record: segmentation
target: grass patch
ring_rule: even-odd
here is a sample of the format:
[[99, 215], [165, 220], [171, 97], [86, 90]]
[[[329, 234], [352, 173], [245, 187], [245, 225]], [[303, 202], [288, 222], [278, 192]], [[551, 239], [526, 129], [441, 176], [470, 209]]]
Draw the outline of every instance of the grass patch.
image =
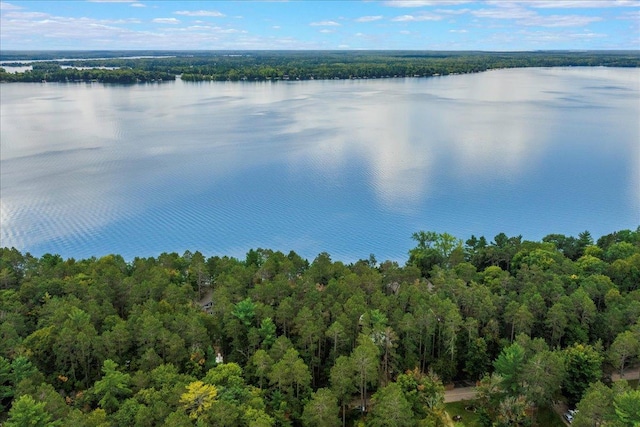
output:
[[460, 416], [463, 418], [457, 424], [467, 427], [482, 427], [480, 423], [478, 414], [467, 410], [464, 408], [473, 405], [473, 401], [460, 401], [458, 402], [445, 403], [445, 407], [447, 412], [453, 420], [455, 416]]
[[[458, 402], [445, 403], [445, 407], [452, 421], [457, 414], [463, 418], [455, 425], [467, 427], [482, 427], [478, 414], [464, 409], [467, 407], [473, 405], [474, 401], [462, 401]], [[536, 425], [542, 427], [565, 427], [564, 423], [558, 414], [550, 407], [544, 407], [539, 409], [536, 415]]]
[[559, 415], [550, 407], [546, 405], [546, 407], [539, 408], [536, 418], [536, 423], [538, 426], [551, 427], [564, 427], [565, 425]]

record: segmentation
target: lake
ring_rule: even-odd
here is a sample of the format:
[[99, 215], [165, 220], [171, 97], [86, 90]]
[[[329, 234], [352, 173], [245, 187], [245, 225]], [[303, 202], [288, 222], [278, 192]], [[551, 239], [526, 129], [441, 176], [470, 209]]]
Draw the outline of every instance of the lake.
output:
[[604, 68], [530, 68], [428, 78], [369, 80], [239, 83], [188, 83], [180, 81], [128, 86], [98, 84], [3, 84], [0, 88], [0, 246], [15, 247], [38, 256], [48, 252], [78, 258], [117, 253], [129, 260], [136, 256], [156, 256], [163, 252], [201, 251], [205, 256], [226, 255], [241, 257], [252, 247], [295, 252], [311, 260], [325, 250], [336, 260], [351, 262], [374, 254], [379, 261], [390, 259], [403, 263], [414, 244], [410, 235], [417, 230], [445, 231], [465, 240], [473, 234], [491, 239], [500, 232], [535, 240], [553, 232], [574, 235], [588, 229], [595, 238], [613, 231], [640, 226], [640, 72], [636, 69]]

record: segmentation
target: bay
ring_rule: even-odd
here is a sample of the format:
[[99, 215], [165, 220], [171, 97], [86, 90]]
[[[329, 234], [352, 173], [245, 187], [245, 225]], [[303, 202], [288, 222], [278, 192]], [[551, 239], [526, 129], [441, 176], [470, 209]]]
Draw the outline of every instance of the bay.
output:
[[349, 262], [375, 254], [378, 260], [406, 261], [412, 233], [419, 230], [445, 231], [464, 239], [473, 234], [491, 238], [500, 232], [537, 240], [550, 233], [576, 234], [588, 229], [594, 237], [640, 224], [640, 74], [637, 69], [575, 67], [497, 70], [476, 74], [423, 78], [370, 80], [239, 83], [187, 83], [180, 80], [158, 84], [123, 86], [98, 84], [3, 84], [0, 88], [0, 246], [15, 247], [38, 256], [48, 252], [78, 258], [117, 253], [130, 260], [135, 256], [156, 256], [162, 252], [202, 251], [205, 255], [243, 256], [251, 247], [294, 251], [309, 259], [326, 250], [336, 260]]

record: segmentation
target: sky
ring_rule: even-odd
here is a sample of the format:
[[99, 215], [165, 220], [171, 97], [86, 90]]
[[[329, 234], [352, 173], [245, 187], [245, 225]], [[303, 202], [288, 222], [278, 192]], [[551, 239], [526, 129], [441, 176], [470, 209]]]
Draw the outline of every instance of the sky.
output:
[[96, 0], [48, 1], [0, 1], [0, 50], [253, 50], [258, 49], [297, 50], [335, 49], [402, 50], [485, 50], [490, 51], [570, 49], [581, 50], [640, 49], [640, 0], [399, 0], [377, 1], [360, 0], [286, 1], [174, 1]]

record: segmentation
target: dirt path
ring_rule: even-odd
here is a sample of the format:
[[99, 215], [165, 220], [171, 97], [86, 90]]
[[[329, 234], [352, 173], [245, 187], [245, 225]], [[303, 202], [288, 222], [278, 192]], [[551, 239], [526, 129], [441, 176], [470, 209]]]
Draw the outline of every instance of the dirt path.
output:
[[455, 388], [451, 390], [446, 390], [445, 393], [445, 400], [444, 398], [445, 403], [462, 401], [463, 400], [472, 400], [476, 397], [475, 387], [462, 387], [460, 388]]
[[636, 368], [628, 369], [626, 370], [623, 377], [620, 376], [619, 372], [612, 373], [611, 378], [612, 381], [618, 381], [622, 379], [629, 380], [639, 379], [640, 375], [640, 367], [634, 367]]

